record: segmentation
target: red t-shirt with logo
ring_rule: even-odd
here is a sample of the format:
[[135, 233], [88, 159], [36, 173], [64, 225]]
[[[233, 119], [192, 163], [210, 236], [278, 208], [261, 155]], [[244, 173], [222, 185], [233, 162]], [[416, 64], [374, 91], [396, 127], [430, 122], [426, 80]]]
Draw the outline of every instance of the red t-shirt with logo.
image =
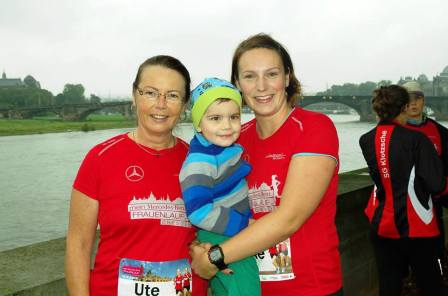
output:
[[[263, 295], [286, 295], [319, 296], [331, 294], [339, 290], [342, 286], [342, 278], [338, 246], [339, 242], [335, 224], [336, 202], [338, 178], [338, 166], [335, 170], [329, 186], [319, 206], [302, 227], [288, 239], [280, 244], [283, 249], [287, 248], [288, 252], [283, 252], [277, 256], [270, 256], [268, 250], [255, 256], [259, 267]], [[322, 114], [305, 110], [300, 108], [295, 108], [280, 128], [272, 135], [265, 139], [260, 139], [256, 131], [256, 119], [243, 125], [240, 142], [245, 149], [245, 159], [249, 161], [253, 169], [247, 179], [249, 187], [249, 200], [255, 219], [259, 218], [275, 209], [280, 204], [280, 198], [287, 174], [290, 161], [293, 157], [297, 157], [309, 155], [322, 155], [332, 157], [338, 162], [338, 139], [336, 130], [330, 119]]]
[[[179, 172], [188, 150], [188, 145], [178, 138], [175, 147], [160, 151], [156, 151], [146, 147], [139, 146], [125, 134], [112, 138], [94, 147], [86, 156], [75, 179], [73, 188], [99, 202], [98, 222], [100, 229], [100, 240], [94, 267], [91, 273], [90, 284], [91, 295], [131, 295], [128, 289], [135, 289], [137, 294], [143, 291], [155, 291], [162, 295], [175, 295], [174, 280], [177, 270], [190, 270], [188, 258], [188, 244], [195, 239], [195, 230], [188, 221], [178, 179]], [[206, 283], [193, 274], [192, 287], [194, 295], [206, 295]], [[156, 282], [160, 280], [160, 287]], [[169, 287], [169, 292], [164, 292]]]

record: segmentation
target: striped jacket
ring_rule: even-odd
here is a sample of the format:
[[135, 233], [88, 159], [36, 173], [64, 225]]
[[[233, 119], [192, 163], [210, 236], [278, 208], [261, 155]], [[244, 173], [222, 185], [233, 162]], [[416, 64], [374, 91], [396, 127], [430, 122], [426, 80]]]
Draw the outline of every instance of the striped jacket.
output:
[[186, 159], [183, 164], [179, 177], [187, 214], [192, 224], [202, 229], [227, 236], [233, 236], [246, 227], [251, 216], [248, 198], [248, 187], [245, 178], [251, 170], [250, 164], [240, 158], [244, 149], [238, 144], [234, 144], [228, 147], [222, 147], [209, 143], [201, 134], [196, 133], [190, 144], [190, 149]]

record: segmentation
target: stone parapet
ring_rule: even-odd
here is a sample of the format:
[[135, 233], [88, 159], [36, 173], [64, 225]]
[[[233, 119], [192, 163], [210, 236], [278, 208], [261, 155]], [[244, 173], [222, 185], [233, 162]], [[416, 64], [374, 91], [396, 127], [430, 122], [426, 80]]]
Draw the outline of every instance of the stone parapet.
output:
[[0, 296], [44, 295], [46, 296], [53, 295], [62, 296], [67, 295], [65, 286], [64, 273], [65, 238], [60, 238], [10, 250], [0, 252]]
[[[363, 211], [370, 195], [372, 188], [372, 182], [365, 169], [339, 174], [339, 186], [337, 206], [336, 223], [340, 239], [340, 246], [345, 296], [372, 296], [377, 295], [378, 291], [375, 261], [373, 255], [373, 251], [369, 238], [369, 223]], [[60, 238], [6, 251], [0, 253], [0, 296], [37, 295], [49, 296], [53, 295], [62, 296], [67, 295], [64, 277], [65, 238]]]

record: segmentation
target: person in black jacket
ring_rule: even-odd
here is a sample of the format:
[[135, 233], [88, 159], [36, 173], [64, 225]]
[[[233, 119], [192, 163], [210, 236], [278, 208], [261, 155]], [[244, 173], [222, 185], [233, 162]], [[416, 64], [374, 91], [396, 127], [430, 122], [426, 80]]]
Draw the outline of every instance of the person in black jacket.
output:
[[[424, 93], [417, 81], [410, 81], [402, 85], [408, 91], [410, 98], [409, 108], [407, 110], [407, 115], [408, 117], [406, 127], [424, 133], [433, 144], [443, 164], [445, 177], [448, 177], [448, 129], [426, 115], [424, 111], [425, 101]], [[443, 207], [448, 207], [448, 195], [445, 195], [436, 200], [434, 205], [436, 210], [440, 232], [439, 240], [440, 252], [440, 256], [443, 262], [442, 267], [446, 265], [445, 229], [443, 219]], [[444, 273], [448, 273], [448, 270], [444, 270]]]
[[375, 90], [372, 102], [374, 110], [380, 119], [378, 125], [360, 138], [360, 145], [375, 186], [365, 211], [371, 224], [371, 238], [374, 248], [378, 272], [380, 296], [401, 295], [402, 280], [410, 266], [416, 277], [417, 283], [423, 295], [434, 296], [445, 295], [438, 256], [436, 237], [440, 234], [433, 202], [434, 196], [446, 194], [447, 186], [442, 164], [433, 145], [426, 136], [419, 132], [410, 130], [404, 127], [407, 120], [406, 112], [409, 102], [409, 94], [402, 86], [391, 85]]
[[[425, 134], [433, 144], [438, 154], [442, 161], [444, 169], [444, 175], [448, 177], [448, 129], [436, 121], [428, 117], [424, 112], [425, 100], [424, 94], [418, 82], [411, 81], [404, 84], [403, 86], [408, 92], [410, 96], [409, 107], [407, 110], [407, 122], [406, 127], [419, 131]], [[441, 198], [440, 201], [445, 205], [443, 206], [448, 207], [448, 194], [445, 198]]]

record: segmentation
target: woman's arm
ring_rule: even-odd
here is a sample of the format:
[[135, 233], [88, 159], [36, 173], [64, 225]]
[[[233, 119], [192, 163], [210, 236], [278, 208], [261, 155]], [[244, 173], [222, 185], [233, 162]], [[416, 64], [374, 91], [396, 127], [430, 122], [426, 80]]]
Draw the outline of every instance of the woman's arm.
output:
[[68, 289], [70, 295], [89, 295], [90, 261], [97, 226], [98, 206], [98, 202], [73, 188], [71, 197], [69, 223], [66, 248], [65, 269], [66, 280]]
[[447, 185], [446, 178], [444, 172], [443, 164], [437, 153], [437, 152], [432, 143], [424, 134], [420, 133], [418, 138], [419, 140], [417, 148], [416, 162], [415, 167], [415, 174], [422, 179], [425, 185], [425, 189], [432, 194], [442, 195], [446, 194], [447, 189]]
[[[296, 156], [291, 161], [289, 167], [286, 182], [282, 194], [279, 207], [275, 210], [259, 219], [238, 234], [221, 245], [225, 258], [225, 263], [231, 263], [253, 255], [270, 247], [286, 239], [299, 229], [317, 208], [329, 185], [335, 170], [336, 165], [336, 160], [330, 157], [324, 156]], [[217, 268], [208, 261], [207, 252], [210, 245], [192, 245], [190, 253], [193, 259], [192, 266], [196, 273], [205, 278], [210, 278], [216, 273]]]

